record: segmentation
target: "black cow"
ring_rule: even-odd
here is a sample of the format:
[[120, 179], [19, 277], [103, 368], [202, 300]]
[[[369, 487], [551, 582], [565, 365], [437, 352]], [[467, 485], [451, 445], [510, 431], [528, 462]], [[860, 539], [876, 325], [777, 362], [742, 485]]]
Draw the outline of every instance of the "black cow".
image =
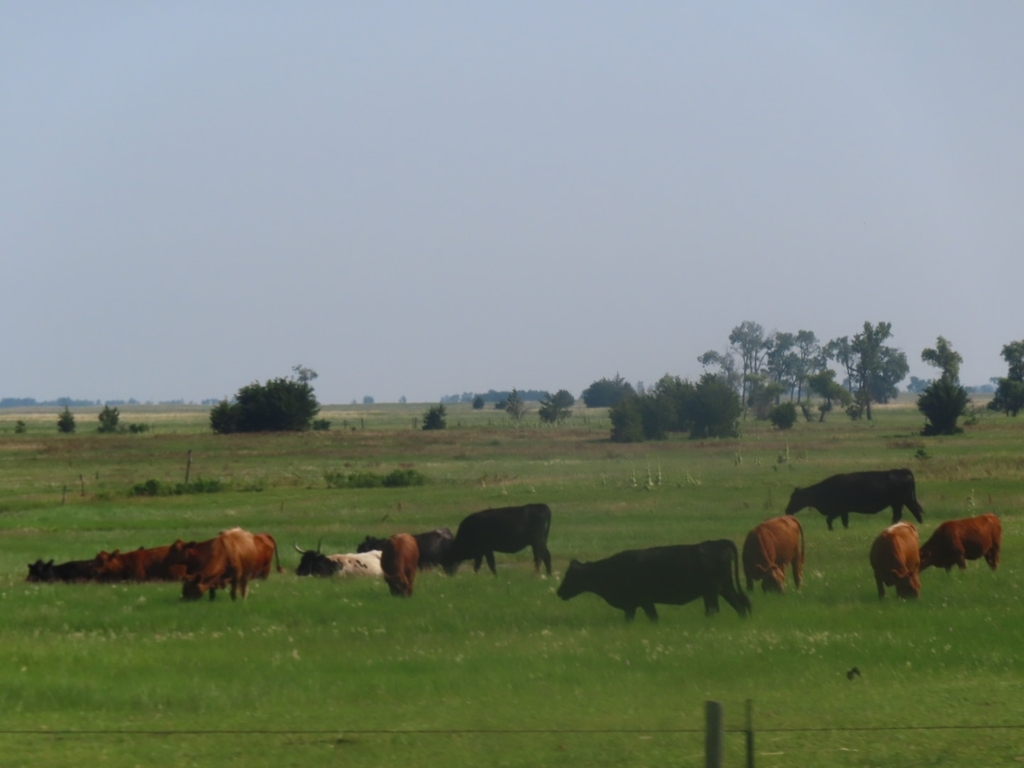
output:
[[[444, 559], [452, 545], [454, 538], [449, 528], [445, 527], [435, 529], [431, 531], [413, 535], [419, 549], [418, 569], [422, 570], [441, 565]], [[361, 553], [376, 550], [382, 550], [384, 545], [389, 539], [366, 536], [364, 540], [357, 548], [357, 552]]]
[[542, 560], [549, 576], [551, 572], [551, 556], [546, 544], [551, 522], [551, 511], [547, 504], [530, 504], [522, 506], [489, 509], [470, 514], [462, 520], [449, 550], [442, 563], [445, 571], [453, 576], [462, 560], [474, 559], [474, 572], [478, 571], [484, 558], [492, 572], [496, 575], [494, 552], [516, 553], [528, 546], [532, 548], [535, 571], [539, 571]]
[[593, 592], [613, 607], [624, 611], [626, 621], [632, 621], [640, 607], [651, 621], [658, 621], [655, 603], [681, 605], [703, 597], [706, 615], [710, 616], [719, 610], [718, 598], [720, 594], [743, 618], [752, 610], [748, 597], [740, 590], [738, 550], [731, 540], [723, 539], [688, 545], [674, 545], [619, 552], [606, 559], [587, 563], [572, 560], [557, 593], [560, 598], [567, 600], [584, 592]]
[[867, 471], [833, 475], [814, 485], [804, 488], [795, 488], [786, 509], [786, 514], [792, 515], [807, 507], [815, 508], [827, 518], [828, 529], [833, 531], [833, 520], [840, 516], [844, 528], [848, 528], [849, 512], [874, 514], [889, 506], [893, 510], [892, 523], [901, 521], [903, 506], [907, 506], [918, 522], [922, 522], [923, 511], [916, 499], [915, 480], [912, 471], [908, 469], [895, 469], [885, 471]]
[[73, 582], [89, 581], [96, 577], [96, 558], [90, 560], [78, 561], [69, 561], [65, 563], [55, 565], [53, 560], [46, 562], [39, 559], [34, 563], [28, 565], [28, 575], [26, 580], [30, 582], [52, 582], [56, 581]]

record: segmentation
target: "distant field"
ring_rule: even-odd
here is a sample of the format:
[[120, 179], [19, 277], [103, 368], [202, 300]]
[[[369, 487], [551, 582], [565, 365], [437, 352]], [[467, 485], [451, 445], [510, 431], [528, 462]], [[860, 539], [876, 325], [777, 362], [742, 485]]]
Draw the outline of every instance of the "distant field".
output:
[[[331, 431], [295, 434], [211, 436], [206, 407], [121, 407], [121, 421], [151, 424], [144, 435], [98, 435], [95, 409], [76, 409], [77, 435], [56, 434], [57, 409], [0, 411], [0, 748], [3, 766], [61, 766], [350, 765], [458, 766], [703, 765], [703, 708], [709, 698], [724, 702], [727, 729], [740, 729], [746, 700], [753, 700], [758, 766], [1017, 766], [1024, 758], [1024, 674], [1020, 637], [1024, 567], [1024, 420], [986, 414], [957, 438], [922, 438], [920, 413], [908, 406], [877, 407], [873, 424], [838, 417], [780, 432], [748, 420], [738, 440], [612, 444], [607, 413], [578, 408], [567, 425], [512, 427], [502, 412], [451, 405], [445, 432], [414, 428], [427, 405], [324, 406]], [[810, 509], [800, 513], [808, 547], [805, 588], [779, 597], [753, 593], [754, 615], [744, 621], [725, 605], [720, 615], [705, 619], [701, 603], [662, 607], [658, 625], [640, 617], [632, 624], [591, 594], [563, 603], [553, 593], [570, 558], [596, 559], [626, 548], [728, 537], [740, 544], [749, 528], [782, 512], [792, 489], [837, 472], [906, 466], [913, 469], [925, 518], [922, 542], [939, 522], [992, 510], [1004, 520], [1004, 557], [997, 573], [974, 561], [965, 572], [926, 571], [920, 601], [878, 600], [867, 558], [870, 543], [890, 517], [853, 515], [849, 530], [826, 531], [825, 519]], [[478, 509], [538, 501], [552, 506], [553, 578], [535, 577], [529, 552], [499, 557], [499, 577], [464, 566], [455, 577], [422, 573], [411, 600], [392, 599], [383, 583], [301, 579], [288, 572], [258, 583], [248, 601], [184, 604], [177, 585], [35, 585], [24, 582], [27, 564], [37, 558], [78, 559], [106, 550], [208, 537], [233, 524], [274, 534], [289, 572], [299, 562], [293, 545], [351, 552], [364, 535], [457, 526], [463, 516]], [[415, 488], [336, 489], [326, 479], [336, 473], [388, 471], [414, 467], [431, 481]], [[154, 479], [170, 486], [183, 481], [191, 450], [190, 478], [220, 481], [219, 493], [146, 497], [128, 495], [132, 486]], [[742, 765], [743, 736], [728, 735], [726, 764]], [[845, 672], [856, 665], [863, 676], [848, 681]]]

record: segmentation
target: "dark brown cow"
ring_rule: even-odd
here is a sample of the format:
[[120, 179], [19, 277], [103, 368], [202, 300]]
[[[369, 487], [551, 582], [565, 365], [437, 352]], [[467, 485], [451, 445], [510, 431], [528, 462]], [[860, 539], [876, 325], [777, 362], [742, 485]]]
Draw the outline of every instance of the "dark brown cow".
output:
[[413, 536], [405, 533], [400, 533], [394, 535], [384, 543], [381, 553], [381, 567], [383, 571], [384, 578], [393, 596], [411, 596], [418, 565], [419, 554], [417, 542]]
[[931, 566], [942, 568], [949, 572], [953, 565], [957, 565], [961, 571], [966, 569], [966, 560], [972, 560], [984, 557], [990, 568], [994, 571], [998, 568], [1001, 543], [1001, 523], [994, 514], [987, 513], [977, 517], [943, 522], [920, 549], [920, 569], [923, 570]]
[[903, 506], [907, 507], [919, 523], [922, 523], [923, 510], [917, 500], [914, 474], [908, 469], [893, 469], [884, 471], [865, 471], [834, 475], [806, 488], [795, 488], [785, 511], [787, 515], [792, 515], [807, 507], [815, 508], [826, 517], [828, 529], [833, 530], [833, 519], [840, 518], [844, 528], [848, 528], [850, 513], [876, 514], [887, 507], [892, 508], [892, 523], [901, 521]]
[[260, 548], [257, 544], [254, 535], [238, 527], [223, 532], [213, 541], [209, 555], [201, 571], [186, 578], [183, 585], [183, 598], [190, 600], [198, 599], [209, 590], [211, 599], [215, 596], [215, 590], [230, 582], [231, 586], [231, 599], [235, 600], [240, 590], [243, 600], [248, 596], [248, 581], [255, 577], [260, 568]]
[[870, 552], [870, 562], [874, 572], [879, 598], [885, 598], [885, 586], [895, 586], [897, 595], [902, 598], [918, 598], [921, 586], [919, 576], [920, 562], [917, 531], [913, 523], [899, 522], [885, 529], [873, 542]]
[[193, 540], [188, 542], [178, 539], [170, 546], [168, 555], [165, 562], [174, 579], [184, 579], [199, 573], [211, 556], [216, 538], [198, 542]]
[[781, 593], [785, 592], [785, 566], [791, 565], [795, 585], [798, 590], [801, 585], [804, 560], [804, 540], [802, 528], [795, 517], [782, 516], [766, 520], [749, 532], [743, 545], [742, 558], [747, 590], [752, 592], [755, 580], [761, 580], [763, 592], [773, 591]]

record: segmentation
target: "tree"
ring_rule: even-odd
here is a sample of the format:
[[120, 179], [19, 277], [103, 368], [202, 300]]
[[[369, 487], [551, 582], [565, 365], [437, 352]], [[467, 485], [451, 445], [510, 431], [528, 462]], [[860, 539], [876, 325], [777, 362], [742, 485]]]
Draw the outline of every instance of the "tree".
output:
[[[713, 350], [709, 350], [697, 358], [707, 373], [713, 373], [725, 379], [728, 384], [738, 391], [742, 389], [742, 376], [736, 369], [735, 359], [730, 352], [720, 353]], [[707, 371], [710, 366], [718, 367], [718, 371]]]
[[790, 400], [774, 407], [769, 413], [768, 418], [775, 427], [781, 430], [787, 430], [792, 428], [796, 420], [797, 413], [795, 404]]
[[112, 408], [106, 404], [98, 416], [100, 424], [97, 432], [104, 433], [114, 433], [118, 431], [119, 411], [116, 407]]
[[319, 410], [319, 406], [310, 383], [316, 376], [315, 372], [296, 365], [297, 378], [280, 378], [268, 380], [265, 384], [254, 382], [239, 389], [233, 402], [222, 401], [210, 411], [211, 427], [215, 433], [285, 431], [304, 431], [310, 429]]
[[996, 382], [996, 391], [994, 396], [987, 406], [990, 410], [1003, 412], [1007, 415], [1016, 416], [1024, 407], [1024, 340], [1009, 343], [1003, 346], [1001, 354], [1008, 365], [1008, 373], [1006, 377], [998, 378]]
[[575, 402], [573, 395], [566, 390], [562, 389], [557, 392], [553, 395], [548, 395], [541, 403], [539, 410], [539, 415], [541, 420], [547, 423], [559, 423], [571, 416], [571, 409]]
[[745, 417], [749, 377], [759, 374], [771, 346], [771, 340], [765, 337], [763, 326], [753, 321], [743, 321], [740, 325], [734, 328], [729, 336], [729, 341], [735, 351], [739, 354], [742, 364], [741, 407]]
[[822, 349], [814, 332], [806, 330], [801, 330], [796, 333], [795, 344], [797, 349], [796, 356], [795, 376], [797, 387], [797, 403], [801, 400], [804, 389], [804, 385], [809, 377], [824, 367]]
[[439, 403], [438, 405], [432, 406], [426, 411], [423, 417], [423, 430], [436, 430], [445, 429], [447, 425], [446, 420], [446, 409], [443, 403]]
[[793, 333], [776, 332], [770, 339], [770, 347], [766, 356], [765, 367], [768, 377], [775, 386], [774, 403], [778, 403], [781, 396], [784, 392], [789, 391], [792, 398], [792, 391], [797, 387], [798, 372], [800, 360], [798, 354], [793, 350], [797, 341]]
[[920, 393], [926, 390], [929, 385], [933, 383], [934, 380], [930, 379], [921, 379], [915, 376], [910, 376], [910, 382], [907, 387], [907, 391], [910, 393]]
[[846, 385], [848, 392], [852, 394], [856, 376], [856, 371], [859, 360], [859, 356], [850, 344], [849, 337], [843, 336], [830, 341], [825, 345], [823, 352], [826, 358], [835, 362], [842, 366], [846, 374]]
[[749, 376], [747, 405], [754, 410], [755, 418], [759, 420], [767, 419], [772, 408], [778, 401], [781, 394], [784, 390], [783, 385], [775, 381], [770, 380], [769, 376], [762, 374]]
[[838, 401], [844, 409], [852, 403], [852, 396], [848, 390], [835, 381], [836, 372], [829, 368], [825, 368], [808, 378], [808, 391], [824, 400], [818, 407], [820, 414], [819, 423], [824, 421], [826, 414], [833, 409], [833, 402]]
[[65, 406], [64, 410], [58, 418], [57, 423], [58, 430], [63, 433], [69, 434], [75, 432], [75, 420], [74, 416], [70, 411], [68, 406]]
[[631, 442], [642, 442], [645, 438], [640, 403], [640, 397], [633, 392], [619, 399], [609, 410], [609, 414], [612, 424], [610, 439], [614, 442], [626, 443]]
[[604, 407], [611, 407], [625, 396], [631, 394], [635, 394], [634, 388], [617, 373], [614, 379], [603, 378], [594, 382], [582, 392], [582, 398], [587, 408]]
[[918, 409], [926, 416], [926, 424], [923, 430], [923, 435], [951, 435], [962, 431], [957, 425], [958, 419], [965, 414], [970, 401], [965, 388], [960, 384], [958, 375], [962, 357], [955, 351], [944, 337], [938, 336], [935, 349], [927, 348], [921, 352], [922, 361], [939, 368], [941, 372], [940, 377], [928, 385], [918, 398]]
[[736, 392], [724, 378], [712, 374], [704, 373], [695, 388], [690, 412], [691, 428], [691, 438], [724, 437], [734, 437], [739, 435], [738, 422], [743, 410]]
[[517, 390], [513, 388], [510, 393], [505, 404], [504, 409], [511, 419], [518, 424], [527, 411], [526, 406]]
[[892, 347], [885, 346], [884, 342], [891, 338], [891, 323], [881, 322], [874, 326], [865, 320], [862, 332], [854, 336], [849, 348], [857, 355], [855, 371], [858, 387], [858, 400], [864, 404], [868, 421], [872, 419], [871, 402], [885, 403], [898, 393], [897, 385], [905, 378], [909, 370], [905, 353]]
[[481, 410], [484, 408], [485, 402], [481, 395], [476, 394], [472, 401], [472, 408], [475, 410]]

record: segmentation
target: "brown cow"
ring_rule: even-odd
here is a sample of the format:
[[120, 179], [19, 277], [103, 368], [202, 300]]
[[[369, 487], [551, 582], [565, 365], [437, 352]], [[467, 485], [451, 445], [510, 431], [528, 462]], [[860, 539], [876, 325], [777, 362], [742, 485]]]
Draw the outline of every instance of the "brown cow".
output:
[[795, 517], [781, 516], [766, 520], [749, 532], [743, 546], [742, 558], [747, 590], [752, 592], [755, 580], [761, 580], [763, 592], [773, 591], [781, 593], [785, 591], [785, 567], [791, 564], [795, 585], [798, 590], [801, 585], [804, 556], [804, 540], [802, 528]]
[[149, 549], [141, 548], [123, 553], [116, 549], [111, 553], [101, 551], [96, 558], [96, 578], [105, 581], [130, 580], [140, 581], [175, 580], [167, 561], [171, 546], [163, 546]]
[[394, 535], [384, 543], [381, 553], [381, 568], [392, 595], [397, 596], [411, 596], [418, 564], [419, 554], [418, 546], [413, 536], [405, 533], [400, 533]]
[[885, 529], [873, 542], [870, 552], [870, 560], [874, 573], [880, 600], [885, 596], [885, 586], [895, 586], [897, 595], [902, 598], [918, 598], [921, 586], [919, 575], [920, 562], [917, 531], [913, 523], [899, 522]]
[[276, 561], [277, 574], [283, 573], [283, 569], [280, 565], [277, 549], [276, 542], [270, 534], [262, 533], [254, 534], [258, 557], [254, 578], [266, 579], [269, 575], [272, 562]]
[[187, 577], [183, 585], [183, 598], [190, 600], [198, 599], [208, 590], [213, 600], [216, 588], [221, 588], [229, 581], [231, 585], [231, 599], [235, 600], [240, 590], [243, 600], [248, 596], [248, 583], [260, 570], [260, 549], [253, 534], [238, 528], [234, 528], [223, 532], [213, 541], [208, 559], [200, 572]]
[[171, 545], [165, 562], [174, 580], [183, 579], [199, 573], [211, 556], [216, 539], [211, 539], [199, 542], [193, 540], [188, 542], [178, 539]]
[[966, 560], [972, 560], [984, 557], [992, 571], [998, 568], [1001, 543], [1001, 523], [994, 514], [987, 513], [977, 517], [943, 522], [920, 549], [920, 567], [922, 571], [931, 566], [944, 568], [948, 573], [953, 565], [957, 565], [961, 571], [966, 569]]

